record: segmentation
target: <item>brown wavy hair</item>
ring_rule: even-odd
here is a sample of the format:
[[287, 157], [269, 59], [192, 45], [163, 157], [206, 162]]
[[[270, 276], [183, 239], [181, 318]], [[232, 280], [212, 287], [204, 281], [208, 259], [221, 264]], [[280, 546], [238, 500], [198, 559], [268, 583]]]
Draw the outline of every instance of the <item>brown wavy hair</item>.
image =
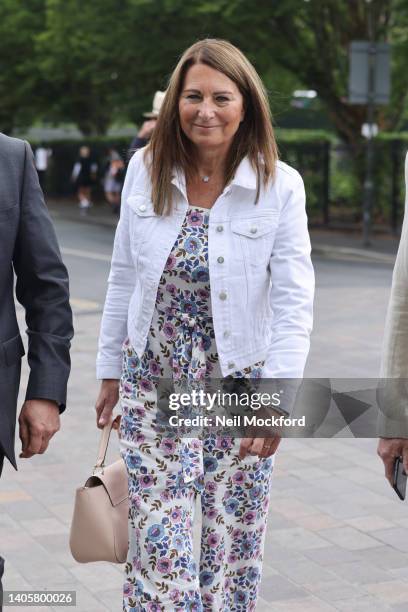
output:
[[197, 170], [193, 144], [185, 135], [180, 124], [178, 107], [186, 73], [190, 66], [201, 63], [223, 73], [235, 83], [243, 97], [245, 116], [234, 137], [227, 155], [225, 185], [231, 181], [239, 164], [247, 155], [257, 176], [256, 204], [259, 198], [261, 182], [265, 185], [274, 178], [278, 151], [273, 128], [267, 93], [259, 76], [252, 64], [239, 49], [227, 41], [219, 39], [202, 39], [191, 46], [183, 53], [170, 78], [166, 93], [152, 137], [144, 153], [144, 158], [149, 167], [152, 186], [152, 197], [155, 213], [160, 214], [172, 214], [172, 186], [171, 181], [174, 169], [183, 170], [187, 178]]

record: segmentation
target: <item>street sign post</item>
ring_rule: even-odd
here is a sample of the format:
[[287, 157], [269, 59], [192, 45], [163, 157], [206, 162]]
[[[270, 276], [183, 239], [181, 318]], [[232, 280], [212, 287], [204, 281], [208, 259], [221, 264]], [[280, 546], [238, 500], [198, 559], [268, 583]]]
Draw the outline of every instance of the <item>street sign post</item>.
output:
[[[350, 104], [359, 104], [364, 105], [368, 104], [370, 97], [375, 105], [385, 105], [389, 103], [390, 91], [390, 45], [386, 43], [372, 43], [369, 41], [352, 41], [350, 48], [349, 96], [348, 100]], [[370, 72], [372, 70], [372, 81], [370, 84]]]
[[349, 104], [367, 105], [367, 119], [363, 133], [366, 138], [366, 172], [364, 184], [363, 209], [363, 246], [370, 246], [371, 214], [374, 190], [373, 177], [373, 146], [372, 139], [376, 132], [374, 120], [375, 105], [384, 105], [389, 103], [391, 85], [390, 84], [390, 46], [386, 43], [376, 43], [373, 39], [372, 14], [369, 10], [369, 29], [370, 41], [353, 41], [350, 47]]

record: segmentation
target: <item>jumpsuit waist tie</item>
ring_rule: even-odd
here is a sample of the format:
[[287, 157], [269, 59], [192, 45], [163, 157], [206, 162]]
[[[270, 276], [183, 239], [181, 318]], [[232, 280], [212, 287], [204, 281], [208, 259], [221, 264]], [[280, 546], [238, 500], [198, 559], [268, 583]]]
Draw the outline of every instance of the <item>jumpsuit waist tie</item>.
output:
[[[171, 361], [172, 367], [172, 377], [174, 383], [181, 382], [187, 384], [187, 392], [197, 389], [203, 388], [203, 383], [206, 376], [206, 357], [205, 350], [207, 334], [205, 332], [204, 323], [212, 319], [211, 315], [201, 314], [197, 315], [182, 311], [177, 308], [160, 304], [159, 309], [162, 314], [177, 318], [176, 330]], [[184, 483], [186, 484], [204, 476], [203, 457], [203, 441], [198, 437], [182, 437], [180, 447], [180, 458]], [[193, 417], [195, 413], [194, 408], [189, 411]]]

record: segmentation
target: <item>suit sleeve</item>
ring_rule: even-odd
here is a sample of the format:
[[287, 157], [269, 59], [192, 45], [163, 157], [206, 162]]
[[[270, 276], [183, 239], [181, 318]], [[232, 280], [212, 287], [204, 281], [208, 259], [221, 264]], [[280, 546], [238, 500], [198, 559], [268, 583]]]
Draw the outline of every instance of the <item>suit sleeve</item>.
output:
[[384, 335], [380, 375], [381, 379], [377, 394], [379, 409], [377, 428], [378, 435], [385, 438], [408, 438], [408, 292], [408, 153], [405, 163], [405, 179], [407, 188], [404, 219], [398, 252], [393, 272], [391, 292], [387, 312]]
[[69, 286], [67, 270], [62, 261], [54, 228], [47, 209], [39, 183], [32, 152], [29, 144], [25, 143], [21, 192], [21, 217], [13, 260], [14, 269], [16, 274], [16, 297], [25, 309], [28, 339], [28, 360], [30, 372], [26, 395], [26, 399], [49, 399], [57, 402], [61, 412], [65, 409], [67, 384], [70, 371], [70, 342], [73, 336], [72, 313], [69, 301]]

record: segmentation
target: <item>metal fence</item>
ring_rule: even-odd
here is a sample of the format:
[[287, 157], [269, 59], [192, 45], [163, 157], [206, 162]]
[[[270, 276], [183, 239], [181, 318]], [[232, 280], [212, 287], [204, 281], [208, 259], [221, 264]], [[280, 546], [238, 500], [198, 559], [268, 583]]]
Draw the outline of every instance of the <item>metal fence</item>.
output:
[[[325, 140], [306, 142], [287, 141], [281, 140], [279, 144], [280, 158], [299, 170], [304, 180], [307, 198], [307, 211], [311, 225], [344, 228], [361, 228], [363, 170], [358, 164], [346, 145]], [[375, 189], [372, 215], [373, 225], [395, 233], [399, 231], [403, 218], [405, 192], [404, 175], [404, 161], [408, 143], [403, 140], [385, 140], [375, 139], [374, 147]], [[115, 139], [98, 139], [83, 141], [61, 141], [48, 143], [53, 152], [46, 182], [46, 193], [55, 198], [71, 196], [73, 189], [70, 177], [79, 147], [83, 144], [90, 145], [93, 157], [99, 164], [99, 178], [95, 192], [96, 198], [103, 198], [102, 179], [109, 148], [113, 146], [126, 158], [130, 140], [126, 138]]]
[[[344, 228], [361, 228], [364, 172], [363, 159], [357, 161], [347, 145], [341, 143], [321, 142], [312, 144], [304, 143], [298, 145], [291, 143], [281, 148], [283, 159], [298, 169], [302, 175], [305, 182], [308, 213], [311, 225]], [[408, 146], [406, 140], [383, 140], [377, 139], [374, 144], [374, 200], [372, 213], [373, 225], [398, 234], [403, 219], [405, 191], [404, 174], [404, 161]]]

